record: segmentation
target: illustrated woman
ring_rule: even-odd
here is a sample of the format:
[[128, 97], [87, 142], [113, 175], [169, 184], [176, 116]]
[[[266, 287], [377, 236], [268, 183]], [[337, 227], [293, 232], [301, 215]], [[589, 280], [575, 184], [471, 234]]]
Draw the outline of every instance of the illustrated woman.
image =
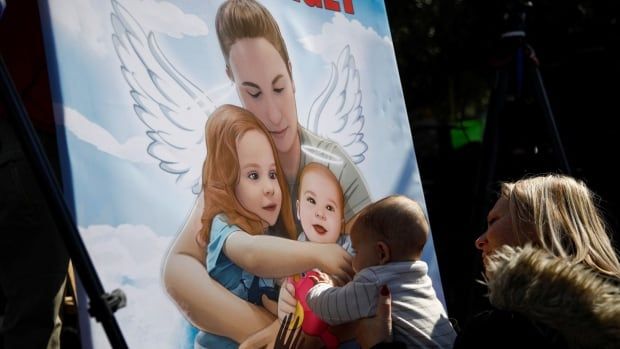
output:
[[[302, 145], [330, 154], [330, 158], [338, 160], [325, 163], [336, 176], [345, 192], [345, 222], [348, 226], [354, 216], [370, 202], [370, 195], [363, 177], [343, 149], [336, 143], [313, 134], [298, 125], [295, 97], [295, 87], [291, 73], [291, 63], [278, 25], [265, 7], [253, 0], [231, 0], [223, 3], [216, 16], [216, 28], [220, 44], [226, 63], [226, 73], [234, 83], [243, 106], [254, 114], [265, 127], [273, 139], [279, 161], [292, 198], [292, 203], [296, 201], [298, 171], [308, 162], [322, 162], [302, 150]], [[182, 230], [178, 235], [163, 264], [163, 280], [168, 294], [189, 321], [201, 330], [227, 337], [239, 342], [271, 323], [275, 317], [264, 308], [254, 305], [235, 296], [210, 277], [204, 265], [207, 251], [196, 242], [196, 236], [203, 227], [200, 219], [204, 206], [204, 195], [199, 195], [195, 205]], [[348, 254], [341, 248], [333, 254], [323, 254], [323, 266], [310, 266], [306, 269], [318, 267], [325, 272], [345, 280], [349, 280], [352, 272], [351, 264], [342, 262]], [[276, 234], [286, 236], [285, 230], [278, 228]], [[280, 263], [284, 265], [290, 261], [283, 258]]]

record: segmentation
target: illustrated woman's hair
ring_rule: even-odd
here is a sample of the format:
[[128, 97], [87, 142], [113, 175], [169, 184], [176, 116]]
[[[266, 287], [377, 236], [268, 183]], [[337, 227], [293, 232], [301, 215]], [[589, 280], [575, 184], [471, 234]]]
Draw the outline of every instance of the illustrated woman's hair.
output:
[[256, 1], [252, 0], [227, 0], [219, 8], [217, 12], [215, 21], [216, 31], [221, 50], [226, 62], [227, 66], [229, 65], [229, 56], [232, 45], [241, 39], [248, 38], [264, 38], [277, 50], [287, 67], [289, 76], [291, 76], [289, 55], [283, 38], [277, 23], [269, 11], [262, 5]]

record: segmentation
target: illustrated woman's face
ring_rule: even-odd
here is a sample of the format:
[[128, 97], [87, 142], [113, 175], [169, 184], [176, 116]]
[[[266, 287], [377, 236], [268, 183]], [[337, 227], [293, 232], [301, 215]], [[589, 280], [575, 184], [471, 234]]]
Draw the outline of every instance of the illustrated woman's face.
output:
[[300, 197], [298, 201], [297, 213], [305, 234], [310, 241], [324, 243], [335, 243], [342, 231], [343, 215], [342, 200], [339, 196], [340, 191], [339, 184], [333, 179], [325, 175], [318, 171], [312, 171], [304, 174], [300, 189]]
[[250, 130], [241, 136], [237, 144], [237, 150], [239, 162], [239, 175], [238, 182], [235, 189], [235, 195], [242, 206], [249, 211], [257, 215], [264, 223], [265, 227], [273, 225], [276, 223], [281, 207], [282, 196], [277, 177], [275, 161], [271, 147], [267, 138], [263, 133], [257, 130]]
[[294, 85], [288, 73], [288, 62], [284, 62], [276, 49], [265, 38], [245, 38], [237, 41], [231, 47], [229, 55], [229, 62], [230, 68], [229, 75], [233, 80], [243, 106], [257, 116], [270, 132], [279, 153], [286, 153], [293, 150], [294, 142], [298, 142], [297, 127], [298, 123], [294, 91]]

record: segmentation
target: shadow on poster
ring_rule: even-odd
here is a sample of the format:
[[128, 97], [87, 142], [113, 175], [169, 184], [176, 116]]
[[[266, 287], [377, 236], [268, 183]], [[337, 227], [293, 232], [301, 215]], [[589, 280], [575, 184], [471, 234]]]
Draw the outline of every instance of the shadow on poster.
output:
[[[351, 251], [349, 235], [343, 233], [346, 223], [370, 203], [392, 194], [401, 194], [419, 202], [425, 211], [424, 199], [386, 14], [384, 1], [300, 1], [260, 0], [265, 12], [247, 20], [257, 26], [227, 28], [221, 20], [219, 40], [215, 14], [223, 1], [87, 0], [41, 1], [56, 115], [64, 148], [63, 183], [72, 201], [81, 235], [106, 290], [120, 288], [127, 294], [128, 306], [115, 314], [130, 347], [193, 348], [199, 327], [216, 332], [234, 333], [233, 339], [244, 338], [270, 316], [262, 305], [249, 305], [238, 297], [260, 301], [273, 296], [281, 279], [320, 265], [338, 275], [344, 269], [323, 256]], [[248, 262], [236, 243], [258, 236], [266, 239], [266, 253], [259, 254], [258, 279], [231, 261]], [[212, 114], [243, 115], [247, 111], [232, 106], [244, 106], [260, 124], [237, 126], [225, 116], [205, 140], [205, 127]], [[422, 254], [439, 300], [445, 304], [432, 240], [430, 236]], [[301, 169], [313, 162], [330, 171], [308, 170], [314, 187], [307, 191], [299, 183]], [[104, 331], [92, 321], [89, 335], [95, 348], [108, 347]], [[312, 201], [323, 209], [324, 224], [312, 224], [313, 212], [303, 206]], [[208, 146], [210, 154], [222, 153], [214, 165], [204, 165]], [[302, 244], [297, 239], [341, 244]], [[252, 309], [237, 316], [237, 308]], [[293, 239], [286, 240], [268, 235], [282, 235]], [[240, 11], [235, 16], [248, 16], [248, 12]]]

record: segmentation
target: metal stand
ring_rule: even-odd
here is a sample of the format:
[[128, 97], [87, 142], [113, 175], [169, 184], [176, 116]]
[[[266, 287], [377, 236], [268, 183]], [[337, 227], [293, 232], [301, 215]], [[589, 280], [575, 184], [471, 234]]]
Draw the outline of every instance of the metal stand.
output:
[[[484, 202], [480, 207], [479, 213], [485, 214], [488, 208], [489, 197], [491, 193], [489, 186], [497, 180], [496, 173], [498, 158], [498, 152], [502, 145], [502, 135], [510, 130], [502, 130], [500, 117], [508, 100], [516, 100], [523, 98], [523, 94], [526, 84], [532, 87], [535, 100], [541, 108], [548, 134], [551, 138], [553, 151], [560, 171], [566, 174], [571, 174], [571, 170], [557, 129], [556, 124], [538, 66], [539, 62], [532, 47], [526, 41], [525, 25], [526, 13], [531, 6], [530, 2], [517, 5], [514, 13], [506, 15], [506, 21], [512, 21], [512, 28], [501, 35], [501, 42], [507, 49], [508, 54], [496, 60], [496, 79], [493, 87], [489, 104], [482, 146], [483, 151], [478, 184], [478, 198], [484, 198]], [[524, 134], [519, 137], [527, 138], [528, 134]]]
[[121, 290], [116, 290], [109, 294], [105, 293], [92, 262], [82, 241], [77, 228], [63, 196], [50, 164], [42, 147], [4, 62], [4, 59], [0, 55], [0, 91], [9, 112], [11, 122], [29, 159], [38, 180], [67, 249], [90, 301], [89, 313], [102, 324], [112, 347], [121, 349], [128, 348], [113, 312], [125, 305], [125, 297]]
[[[533, 171], [559, 171], [571, 175], [571, 170], [560, 137], [538, 66], [539, 62], [532, 47], [526, 41], [525, 23], [527, 12], [533, 5], [529, 2], [515, 1], [503, 16], [509, 28], [501, 35], [500, 47], [504, 50], [495, 58], [496, 76], [489, 103], [482, 145], [481, 159], [476, 190], [476, 202], [472, 214], [472, 226], [479, 234], [485, 230], [487, 213], [496, 197], [495, 186], [500, 179], [505, 180], [513, 176], [520, 179], [524, 173], [531, 173], [532, 169], [520, 168], [521, 164], [517, 161], [507, 164], [514, 155], [514, 147], [511, 148], [509, 142], [516, 139], [520, 142], [529, 142], [539, 130], [536, 117], [527, 111], [518, 110], [518, 102], [525, 99], [532, 100], [539, 106], [546, 128], [546, 136], [550, 137], [552, 151], [557, 163], [557, 167], [546, 161], [542, 162], [542, 168], [537, 168]], [[469, 304], [473, 307], [483, 297], [478, 297], [477, 292], [472, 292]], [[506, 116], [511, 112], [516, 115], [512, 125], [507, 126]], [[535, 153], [540, 151], [537, 144], [532, 144], [531, 154], [524, 153], [524, 155], [533, 157]], [[499, 169], [511, 166], [510, 170], [498, 174]], [[516, 129], [509, 126], [521, 125]], [[506, 107], [511, 102], [512, 109]], [[528, 121], [532, 124], [522, 125]], [[479, 271], [479, 267], [475, 267], [474, 270]], [[478, 266], [478, 260], [474, 263]], [[475, 277], [480, 278], [478, 273]], [[519, 150], [523, 153], [523, 148]]]

